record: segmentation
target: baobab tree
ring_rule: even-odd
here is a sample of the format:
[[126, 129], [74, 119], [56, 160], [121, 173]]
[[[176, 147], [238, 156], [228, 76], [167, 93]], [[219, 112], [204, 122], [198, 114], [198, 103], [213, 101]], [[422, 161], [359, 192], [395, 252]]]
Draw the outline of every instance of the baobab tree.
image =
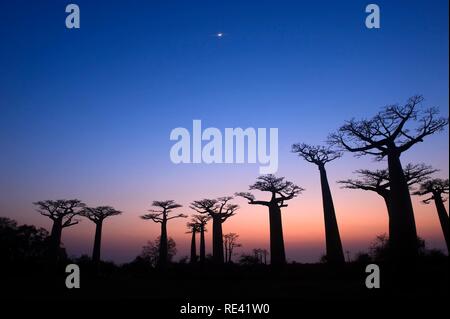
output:
[[239, 235], [235, 233], [228, 233], [223, 236], [224, 241], [225, 253], [225, 262], [230, 263], [232, 260], [233, 252], [235, 248], [242, 247], [242, 244], [238, 243], [238, 241]]
[[334, 150], [329, 147], [317, 146], [313, 146], [303, 143], [300, 143], [292, 145], [292, 152], [297, 153], [302, 158], [308, 162], [316, 165], [319, 169], [321, 186], [323, 207], [325, 227], [326, 247], [326, 259], [329, 263], [336, 264], [341, 264], [345, 262], [343, 250], [332, 196], [326, 173], [325, 165], [330, 162], [342, 156], [341, 152]]
[[422, 203], [429, 204], [433, 200], [435, 204], [446, 244], [448, 253], [450, 254], [450, 249], [449, 220], [449, 216], [446, 210], [444, 203], [447, 199], [446, 197], [449, 193], [449, 179], [441, 179], [438, 178], [426, 181], [420, 185], [420, 188], [413, 195], [426, 196], [430, 196], [423, 200]]
[[448, 123], [448, 118], [437, 117], [439, 111], [435, 108], [421, 108], [423, 96], [413, 96], [403, 105], [393, 105], [387, 106], [370, 119], [356, 120], [352, 119], [339, 128], [337, 132], [330, 135], [329, 142], [357, 155], [372, 155], [379, 160], [387, 158], [390, 183], [390, 190], [393, 198], [391, 210], [390, 226], [390, 247], [398, 261], [411, 259], [418, 255], [418, 247], [417, 234], [411, 199], [400, 158], [401, 154], [408, 150], [417, 143], [422, 142], [426, 137], [442, 130]]
[[270, 193], [271, 197], [269, 201], [255, 200], [255, 196], [249, 192], [240, 192], [235, 194], [247, 199], [249, 204], [254, 205], [262, 205], [268, 207], [269, 211], [270, 235], [270, 243], [271, 265], [281, 265], [286, 263], [286, 260], [282, 227], [281, 208], [287, 207], [286, 201], [290, 200], [299, 195], [304, 189], [296, 185], [289, 181], [285, 181], [283, 177], [277, 177], [272, 174], [259, 176], [254, 184], [249, 187], [250, 190], [258, 190]]
[[231, 196], [227, 196], [225, 197], [220, 197], [216, 199], [206, 199], [195, 201], [191, 203], [191, 208], [197, 211], [198, 213], [203, 214], [210, 216], [213, 222], [213, 259], [216, 264], [224, 264], [224, 254], [223, 239], [222, 224], [229, 218], [234, 215], [239, 206], [234, 204], [228, 203], [234, 198]]
[[60, 249], [62, 230], [65, 228], [78, 224], [80, 221], [74, 218], [80, 214], [81, 210], [85, 207], [84, 203], [77, 199], [66, 200], [65, 198], [60, 200], [48, 200], [32, 203], [37, 206], [37, 210], [40, 214], [49, 218], [53, 221], [50, 237], [50, 253], [52, 257], [58, 260], [60, 256]]
[[206, 226], [207, 222], [211, 219], [211, 217], [207, 215], [197, 214], [199, 215], [193, 215], [192, 222], [198, 224], [199, 226], [200, 239], [199, 258], [200, 263], [202, 264], [205, 262], [206, 258], [205, 238]]
[[160, 209], [150, 209], [148, 214], [141, 216], [142, 219], [147, 220], [151, 220], [156, 223], [161, 223], [161, 230], [159, 250], [158, 266], [163, 267], [167, 266], [168, 260], [168, 250], [167, 221], [177, 218], [187, 218], [188, 216], [181, 213], [176, 215], [170, 216], [170, 213], [175, 209], [182, 207], [182, 205], [178, 204], [173, 200], [167, 200], [163, 201], [153, 201], [152, 206]]
[[122, 212], [113, 208], [109, 206], [99, 206], [93, 208], [89, 207], [85, 207], [80, 213], [80, 215], [85, 217], [94, 222], [96, 226], [94, 242], [92, 257], [93, 262], [97, 264], [100, 262], [101, 240], [103, 223], [106, 218], [117, 215], [122, 214]]
[[187, 224], [187, 228], [189, 229], [187, 233], [188, 233], [192, 234], [191, 239], [191, 246], [190, 259], [190, 263], [196, 263], [197, 261], [196, 241], [196, 235], [199, 231], [200, 233], [200, 224], [199, 224], [194, 221], [192, 222], [188, 222]]
[[[390, 188], [390, 184], [389, 173], [387, 169], [371, 170], [362, 169], [354, 172], [359, 175], [357, 179], [350, 179], [338, 181], [338, 183], [343, 185], [343, 188], [352, 189], [357, 189], [375, 192], [382, 197], [385, 202], [388, 214], [390, 220], [391, 213], [392, 199]], [[422, 182], [428, 179], [430, 175], [437, 171], [430, 166], [423, 164], [414, 164], [408, 163], [404, 170], [404, 174], [407, 184], [410, 188], [414, 185]]]

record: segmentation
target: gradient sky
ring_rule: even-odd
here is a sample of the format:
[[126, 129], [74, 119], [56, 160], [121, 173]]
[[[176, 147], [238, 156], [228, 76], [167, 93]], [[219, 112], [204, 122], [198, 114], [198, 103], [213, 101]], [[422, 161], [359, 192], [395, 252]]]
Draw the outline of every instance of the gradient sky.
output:
[[[94, 1], [75, 1], [81, 8], [81, 30], [65, 29], [65, 1], [2, 1], [0, 5], [0, 215], [49, 229], [51, 221], [35, 212], [32, 202], [45, 199], [78, 198], [93, 206], [111, 205], [125, 213], [104, 222], [103, 259], [125, 262], [132, 260], [146, 242], [158, 235], [160, 225], [139, 219], [154, 200], [174, 199], [184, 205], [180, 212], [191, 214], [188, 204], [191, 200], [228, 195], [246, 190], [258, 175], [258, 165], [173, 165], [169, 159], [170, 131], [177, 126], [191, 128], [193, 119], [201, 119], [204, 127], [279, 127], [279, 174], [307, 189], [283, 211], [284, 232], [288, 259], [303, 262], [317, 261], [325, 251], [323, 218], [318, 169], [289, 152], [293, 142], [321, 143], [347, 119], [371, 116], [383, 105], [404, 102], [413, 94], [424, 94], [426, 105], [439, 107], [443, 115], [448, 116], [448, 56], [448, 1], [406, 1], [374, 1], [381, 7], [381, 30], [368, 30], [364, 26], [366, 1]], [[328, 171], [344, 248], [353, 254], [367, 247], [376, 235], [387, 232], [387, 214], [382, 199], [373, 193], [340, 189], [334, 181], [351, 177], [355, 169], [384, 167], [385, 163], [346, 154], [344, 158], [329, 164]], [[268, 213], [264, 207], [250, 206], [238, 198], [241, 210], [224, 224], [224, 232], [239, 232], [243, 253], [257, 247], [268, 248]], [[402, 158], [403, 162], [424, 162], [442, 170], [437, 175], [448, 178], [449, 146], [447, 129], [410, 150]], [[443, 248], [444, 244], [434, 205], [424, 205], [414, 198], [416, 220], [419, 234], [432, 247]], [[81, 224], [64, 230], [63, 241], [70, 255], [91, 254], [94, 225], [86, 219]], [[189, 235], [184, 233], [186, 220], [175, 220], [169, 224], [169, 235], [176, 240], [180, 257], [188, 254]], [[213, 36], [219, 32], [226, 34], [221, 39]]]

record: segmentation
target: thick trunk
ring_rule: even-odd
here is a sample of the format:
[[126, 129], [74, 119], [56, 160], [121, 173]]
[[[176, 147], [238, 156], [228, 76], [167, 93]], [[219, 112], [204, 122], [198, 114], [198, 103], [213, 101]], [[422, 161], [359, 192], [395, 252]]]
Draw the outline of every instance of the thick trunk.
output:
[[400, 160], [400, 155], [395, 152], [388, 153], [388, 163], [391, 197], [389, 229], [390, 248], [392, 253], [392, 257], [397, 261], [407, 262], [418, 255], [418, 243], [413, 208], [408, 187]]
[[282, 226], [281, 211], [280, 207], [275, 203], [271, 203], [269, 207], [270, 236], [270, 242], [271, 264], [274, 265], [281, 265], [286, 263], [284, 243]]
[[222, 222], [220, 217], [213, 217], [213, 259], [216, 264], [223, 264], [224, 262], [223, 240], [222, 227]]
[[326, 170], [325, 170], [324, 166], [319, 166], [321, 184], [323, 205], [324, 213], [325, 229], [326, 243], [326, 251], [327, 261], [330, 263], [337, 264], [344, 263], [345, 259], [340, 236], [332, 197], [331, 192], [327, 178]]
[[388, 194], [380, 193], [379, 193], [383, 198], [385, 202], [387, 210], [388, 216], [389, 218], [391, 215], [392, 205], [391, 201], [392, 202], [391, 198]]
[[103, 221], [99, 221], [97, 222], [96, 223], [96, 227], [94, 243], [92, 258], [93, 262], [95, 263], [99, 263], [100, 261], [101, 240], [102, 232], [102, 225]]
[[205, 247], [205, 237], [204, 233], [205, 231], [203, 226], [201, 227], [200, 236], [200, 262], [203, 263], [204, 263], [206, 258]]
[[191, 263], [195, 263], [197, 261], [196, 248], [196, 233], [194, 229], [192, 232], [191, 246], [191, 250], [190, 261]]
[[442, 198], [440, 194], [433, 194], [441, 226], [445, 240], [448, 254], [450, 255], [450, 251], [449, 248], [450, 244], [449, 229], [449, 217], [444, 205]]
[[54, 219], [53, 222], [50, 238], [51, 238], [50, 245], [50, 250], [51, 258], [53, 258], [56, 260], [58, 260], [60, 256], [60, 247], [62, 232], [62, 219]]
[[167, 226], [167, 221], [163, 221], [161, 224], [161, 231], [160, 242], [159, 253], [158, 264], [161, 268], [162, 267], [166, 266], [168, 262], [168, 247]]

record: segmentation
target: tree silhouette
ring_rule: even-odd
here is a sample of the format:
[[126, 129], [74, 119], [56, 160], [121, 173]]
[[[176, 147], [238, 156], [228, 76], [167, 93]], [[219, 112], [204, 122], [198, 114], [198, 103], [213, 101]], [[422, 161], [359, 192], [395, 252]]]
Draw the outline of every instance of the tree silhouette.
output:
[[[153, 241], [148, 241], [147, 244], [142, 247], [142, 251], [139, 257], [140, 258], [154, 267], [158, 266], [160, 247], [161, 237], [159, 236]], [[167, 240], [167, 246], [168, 250], [167, 259], [170, 263], [177, 252], [176, 243], [170, 236]]]
[[208, 215], [204, 215], [200, 214], [198, 215], [193, 215], [192, 222], [193, 222], [199, 225], [200, 239], [200, 247], [199, 251], [200, 255], [200, 263], [202, 264], [205, 262], [206, 258], [205, 238], [206, 226], [207, 222], [212, 218]]
[[94, 242], [92, 257], [93, 262], [97, 264], [100, 262], [101, 241], [103, 222], [108, 217], [117, 215], [122, 214], [122, 212], [113, 208], [109, 206], [99, 206], [94, 208], [89, 207], [85, 207], [80, 213], [80, 215], [85, 217], [94, 222], [96, 226]]
[[48, 238], [49, 234], [47, 230], [30, 225], [17, 225], [17, 221], [4, 217], [0, 217], [0, 255], [2, 259], [2, 266], [10, 264], [14, 266], [18, 263], [24, 262], [25, 263], [45, 259], [48, 248]]
[[[362, 169], [355, 172], [359, 175], [359, 179], [350, 179], [338, 181], [338, 183], [342, 184], [344, 188], [353, 189], [358, 189], [375, 192], [384, 199], [387, 209], [389, 220], [391, 215], [392, 198], [390, 188], [390, 181], [388, 169], [375, 170], [371, 171], [371, 170]], [[432, 174], [437, 171], [429, 166], [422, 164], [414, 164], [408, 163], [404, 170], [404, 174], [408, 187], [412, 187], [413, 185], [424, 181]]]
[[428, 204], [433, 200], [435, 204], [443, 233], [447, 247], [447, 251], [450, 255], [450, 249], [449, 220], [449, 216], [446, 210], [444, 203], [448, 198], [443, 197], [449, 194], [449, 179], [444, 179], [436, 179], [428, 180], [421, 184], [419, 189], [413, 195], [426, 196], [431, 196], [422, 201], [423, 203]]
[[187, 223], [187, 228], [190, 230], [186, 233], [190, 233], [192, 234], [191, 243], [190, 262], [190, 263], [194, 263], [197, 262], [196, 242], [196, 234], [201, 231], [200, 226], [201, 228], [200, 224], [199, 224], [194, 221], [192, 222]]
[[418, 256], [418, 247], [416, 227], [414, 218], [412, 202], [400, 159], [401, 154], [409, 149], [418, 142], [422, 142], [425, 137], [440, 131], [449, 123], [447, 118], [437, 118], [438, 110], [434, 108], [425, 109], [421, 107], [423, 96], [412, 96], [405, 105], [395, 105], [387, 106], [372, 118], [357, 121], [353, 119], [347, 122], [335, 133], [330, 135], [329, 142], [357, 155], [373, 155], [379, 160], [387, 157], [391, 193], [394, 200], [391, 205], [390, 240], [390, 247], [398, 260], [406, 260]]
[[147, 220], [151, 220], [156, 223], [161, 223], [161, 230], [159, 250], [158, 266], [165, 267], [169, 261], [168, 258], [168, 249], [167, 222], [172, 219], [179, 218], [187, 218], [188, 216], [181, 213], [170, 217], [170, 214], [174, 209], [182, 207], [182, 205], [178, 204], [173, 200], [166, 200], [164, 201], [153, 201], [152, 206], [161, 208], [159, 209], [150, 209], [148, 214], [141, 216], [142, 219]]
[[278, 265], [285, 264], [286, 262], [284, 243], [282, 226], [281, 209], [283, 207], [288, 207], [285, 202], [292, 199], [301, 193], [304, 189], [288, 181], [285, 181], [283, 177], [278, 178], [272, 174], [259, 176], [254, 184], [249, 187], [250, 190], [259, 190], [265, 192], [269, 192], [272, 198], [268, 201], [255, 200], [255, 196], [251, 193], [247, 192], [242, 192], [236, 193], [237, 196], [241, 196], [248, 200], [250, 205], [260, 205], [267, 206], [269, 210], [270, 236], [270, 243], [271, 265]]
[[225, 262], [230, 263], [232, 260], [233, 252], [235, 248], [242, 247], [242, 244], [238, 243], [237, 241], [239, 237], [239, 235], [235, 233], [228, 233], [223, 236], [225, 251]]
[[63, 199], [59, 200], [48, 200], [32, 203], [37, 206], [37, 210], [40, 214], [49, 218], [53, 221], [50, 237], [50, 255], [56, 260], [60, 259], [60, 249], [62, 230], [65, 228], [78, 224], [79, 220], [74, 219], [86, 205], [78, 199], [72, 199], [68, 200]]
[[192, 202], [190, 207], [196, 211], [201, 214], [206, 214], [210, 216], [213, 222], [213, 261], [217, 264], [224, 264], [224, 253], [223, 240], [222, 225], [229, 217], [233, 216], [238, 208], [238, 205], [232, 204], [228, 202], [234, 198], [231, 196], [227, 196], [225, 197], [220, 197], [216, 199], [204, 199]]
[[334, 205], [325, 167], [327, 163], [341, 157], [342, 153], [322, 146], [313, 146], [303, 143], [302, 143], [292, 145], [292, 152], [296, 153], [305, 160], [310, 163], [317, 165], [320, 173], [323, 206], [325, 227], [327, 261], [335, 264], [344, 263], [345, 261], [340, 235], [336, 217]]

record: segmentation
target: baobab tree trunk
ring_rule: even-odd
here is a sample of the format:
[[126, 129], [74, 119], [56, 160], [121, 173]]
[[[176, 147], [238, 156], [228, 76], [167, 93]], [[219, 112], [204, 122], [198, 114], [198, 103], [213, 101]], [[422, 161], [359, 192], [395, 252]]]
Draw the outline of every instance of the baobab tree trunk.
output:
[[219, 217], [213, 217], [213, 259], [216, 264], [223, 264], [224, 262], [223, 240], [222, 227], [222, 223], [220, 215]]
[[202, 264], [204, 263], [206, 258], [205, 245], [205, 237], [204, 232], [205, 232], [203, 224], [201, 227], [200, 234], [200, 261]]
[[442, 198], [440, 194], [433, 194], [434, 199], [438, 214], [441, 226], [445, 240], [447, 248], [448, 253], [450, 256], [450, 251], [449, 247], [450, 247], [449, 226], [449, 217], [444, 205]]
[[334, 264], [340, 264], [345, 263], [345, 259], [344, 255], [338, 226], [336, 218], [334, 206], [330, 188], [328, 183], [326, 171], [324, 166], [319, 166], [321, 184], [323, 205], [324, 213], [325, 229], [326, 243], [326, 253], [328, 262]]
[[195, 263], [197, 261], [196, 248], [196, 232], [194, 229], [192, 232], [191, 246], [191, 250], [190, 261], [191, 263]]
[[385, 202], [386, 206], [389, 219], [390, 219], [392, 207], [391, 205], [392, 205], [391, 201], [392, 201], [390, 196], [389, 195], [381, 194], [380, 194], [383, 198]]
[[96, 227], [94, 243], [92, 258], [93, 262], [97, 264], [100, 262], [101, 239], [102, 233], [102, 227], [103, 221], [100, 221], [96, 222]]
[[163, 267], [167, 265], [168, 261], [168, 248], [167, 227], [167, 223], [168, 222], [164, 221], [161, 224], [161, 229], [160, 244], [159, 251], [158, 266]]
[[283, 235], [281, 213], [281, 208], [275, 203], [269, 205], [269, 211], [270, 233], [270, 243], [271, 265], [282, 265], [286, 263], [285, 251]]
[[392, 257], [397, 261], [407, 262], [415, 258], [418, 254], [418, 245], [414, 214], [408, 186], [404, 174], [400, 159], [400, 155], [396, 152], [392, 152], [388, 154], [388, 164], [390, 183], [391, 201], [391, 205], [389, 228], [389, 241]]
[[50, 251], [51, 259], [52, 257], [55, 261], [59, 259], [60, 255], [60, 247], [62, 232], [62, 219], [58, 218], [59, 219], [54, 219], [53, 222], [50, 238]]

